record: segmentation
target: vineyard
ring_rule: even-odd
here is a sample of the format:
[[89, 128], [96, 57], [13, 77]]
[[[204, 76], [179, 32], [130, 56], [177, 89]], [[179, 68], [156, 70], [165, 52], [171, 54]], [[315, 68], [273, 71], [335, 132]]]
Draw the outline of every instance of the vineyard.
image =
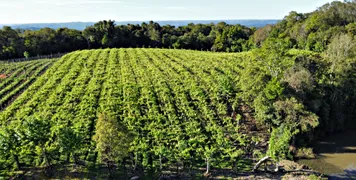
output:
[[[355, 16], [356, 0], [330, 2], [318, 7], [315, 11], [306, 13], [292, 11], [274, 25], [256, 28], [222, 22], [216, 24], [192, 23], [178, 27], [151, 21], [140, 24], [122, 25], [112, 20], [102, 20], [82, 30], [63, 28], [53, 29], [21, 30], [6, 26], [0, 29], [0, 179], [192, 179], [323, 179], [323, 173], [340, 178], [348, 176], [354, 177], [356, 157], [349, 149], [356, 146], [348, 133], [356, 130], [356, 21]], [[346, 133], [340, 138], [334, 139], [337, 133]]]
[[[0, 123], [11, 132], [19, 126], [26, 126], [35, 122], [36, 126], [32, 128], [33, 133], [40, 133], [41, 140], [30, 143], [31, 139], [16, 143], [26, 144], [27, 148], [42, 149], [41, 154], [15, 153], [17, 164], [36, 165], [35, 157], [42, 157], [42, 153], [50, 154], [47, 158], [53, 163], [63, 161], [72, 153], [76, 161], [97, 162], [97, 153], [92, 138], [95, 133], [95, 125], [99, 115], [103, 114], [115, 118], [118, 123], [125, 125], [134, 136], [129, 149], [131, 155], [127, 162], [134, 162], [134, 167], [155, 168], [167, 168], [173, 166], [179, 168], [206, 168], [208, 172], [211, 167], [232, 167], [236, 169], [247, 164], [246, 159], [250, 159], [257, 151], [253, 145], [260, 140], [247, 130], [238, 111], [241, 105], [238, 101], [237, 94], [237, 83], [241, 66], [243, 54], [215, 53], [183, 50], [141, 49], [107, 49], [103, 50], [81, 51], [67, 54], [58, 61], [28, 89], [0, 114]], [[23, 69], [27, 69], [28, 73], [21, 74], [18, 69], [9, 79], [2, 80], [2, 84], [14, 84], [14, 88], [5, 88], [1, 94], [15, 88], [11, 92], [21, 91], [18, 81], [24, 81], [17, 79], [10, 83], [12, 76], [35, 76], [44, 70], [52, 61], [35, 62], [23, 63]], [[80, 139], [75, 148], [71, 147], [69, 152], [57, 145], [63, 142], [60, 138], [64, 128], [76, 137], [71, 139]], [[19, 132], [25, 140], [32, 133], [26, 132]]]
[[14, 62], [0, 62], [0, 111], [4, 109], [7, 106], [23, 92], [42, 74], [52, 65], [55, 60], [34, 60], [36, 61]]

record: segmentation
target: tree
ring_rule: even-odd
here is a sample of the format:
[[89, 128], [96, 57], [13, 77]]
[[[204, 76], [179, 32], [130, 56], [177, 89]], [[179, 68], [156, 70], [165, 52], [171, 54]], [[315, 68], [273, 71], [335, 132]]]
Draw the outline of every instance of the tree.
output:
[[284, 81], [288, 83], [290, 87], [296, 91], [297, 92], [303, 92], [303, 93], [309, 90], [312, 90], [314, 85], [312, 74], [306, 68], [298, 66], [294, 66], [288, 70], [285, 74], [284, 77]]
[[259, 47], [263, 44], [261, 43], [266, 40], [269, 35], [269, 34], [272, 30], [273, 26], [272, 25], [268, 25], [262, 28], [260, 28], [257, 30], [255, 32], [251, 37], [256, 45]]
[[225, 51], [228, 47], [226, 46], [228, 46], [227, 42], [228, 40], [227, 33], [225, 30], [221, 33], [218, 33], [213, 46], [212, 49], [214, 51]]
[[95, 45], [97, 40], [95, 36], [95, 28], [91, 26], [90, 26], [88, 27], [83, 31], [83, 35], [85, 38], [87, 42], [87, 46], [89, 50], [92, 46], [93, 43]]
[[27, 51], [32, 55], [36, 55], [46, 54], [57, 53], [56, 39], [57, 33], [55, 30], [48, 28], [42, 28], [42, 29], [35, 31], [30, 30], [26, 30], [23, 34], [24, 41], [24, 45]]
[[130, 143], [132, 142], [133, 138], [131, 134], [128, 130], [125, 125], [110, 117], [104, 113], [100, 114], [96, 124], [96, 132], [93, 138], [96, 143], [96, 149], [99, 153], [100, 158], [102, 163], [105, 163], [110, 170], [110, 173], [116, 163], [114, 163], [124, 159], [128, 155]]
[[87, 27], [83, 32], [83, 35], [87, 41], [88, 49], [93, 48], [106, 47], [110, 47], [113, 45], [113, 41], [115, 34], [115, 21], [111, 21], [110, 19], [109, 21], [103, 20], [105, 21], [100, 21], [96, 23], [92, 26]]
[[8, 26], [4, 26], [1, 30], [0, 28], [0, 58], [8, 58], [8, 59], [12, 58], [21, 57], [23, 52], [23, 47], [20, 35], [17, 31]]
[[109, 45], [109, 39], [107, 34], [105, 34], [101, 41], [101, 43], [104, 47], [108, 47]]
[[356, 36], [356, 22], [352, 23], [351, 23], [346, 26], [346, 30], [348, 31], [349, 35], [354, 36]]
[[344, 75], [344, 73], [348, 72], [349, 69], [352, 68], [351, 64], [352, 64], [356, 55], [355, 50], [356, 46], [356, 42], [349, 35], [345, 34], [341, 34], [341, 35], [336, 36], [329, 45], [327, 50], [326, 53], [327, 58], [331, 64], [331, 66], [330, 73], [338, 75]]
[[281, 100], [277, 101], [273, 104], [275, 110], [274, 115], [274, 127], [270, 139], [268, 154], [276, 160], [287, 158], [289, 153], [289, 146], [291, 142], [294, 147], [295, 140], [294, 137], [299, 133], [311, 131], [311, 130], [319, 125], [319, 118], [314, 113], [307, 111], [303, 104], [293, 97], [285, 100]]
[[[327, 69], [324, 73], [323, 80], [328, 89], [325, 89], [326, 95], [325, 101], [327, 99], [330, 107], [329, 117], [331, 118], [331, 122], [335, 123], [331, 128], [338, 130], [342, 130], [345, 124], [346, 116], [349, 116], [349, 120], [353, 121], [353, 110], [349, 109], [355, 106], [354, 100], [355, 96], [353, 89], [355, 88], [354, 84], [354, 79], [356, 59], [356, 43], [353, 38], [346, 34], [342, 34], [335, 37], [329, 45], [325, 53], [325, 60], [327, 63]], [[330, 122], [325, 122], [330, 124]]]
[[57, 52], [64, 53], [74, 51], [80, 49], [85, 49], [87, 46], [87, 42], [81, 31], [73, 29], [64, 28], [60, 28], [56, 30], [56, 44]]
[[293, 60], [289, 58], [286, 55], [287, 50], [291, 47], [291, 43], [289, 39], [285, 39], [269, 38], [264, 42], [262, 47], [261, 50], [261, 58], [265, 63], [266, 72], [268, 72], [270, 76], [274, 77], [275, 78], [279, 78], [283, 75], [284, 71], [294, 64]]
[[30, 56], [30, 55], [28, 51], [26, 51], [24, 52], [24, 56], [27, 60]]

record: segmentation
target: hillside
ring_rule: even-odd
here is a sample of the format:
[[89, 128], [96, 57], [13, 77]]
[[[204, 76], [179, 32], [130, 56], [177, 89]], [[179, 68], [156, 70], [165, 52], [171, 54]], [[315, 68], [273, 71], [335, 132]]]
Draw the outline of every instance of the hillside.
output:
[[38, 79], [38, 77], [44, 73], [53, 63], [56, 60], [32, 60], [34, 61], [16, 62], [1, 62], [0, 65], [0, 111], [4, 110], [11, 103], [23, 92], [34, 82]]
[[[339, 87], [333, 87], [335, 82], [342, 82], [345, 87], [352, 86], [353, 78], [343, 73], [354, 74], [353, 69], [337, 65], [344, 71], [334, 71], [335, 75], [328, 79], [319, 73], [336, 66], [325, 62], [329, 61], [329, 57], [314, 52], [289, 49], [289, 42], [276, 39], [268, 39], [261, 49], [245, 53], [219, 53], [185, 50], [143, 49], [113, 49], [77, 51], [66, 55], [58, 61], [9, 106], [0, 115], [2, 149], [0, 162], [5, 176], [9, 172], [5, 170], [14, 165], [20, 169], [42, 165], [49, 167], [63, 163], [88, 164], [104, 163], [110, 168], [113, 161], [121, 160], [126, 168], [142, 168], [143, 172], [150, 172], [156, 169], [169, 170], [174, 167], [192, 170], [199, 174], [199, 170], [203, 168], [209, 173], [222, 168], [227, 168], [234, 172], [250, 171], [254, 161], [267, 154], [277, 161], [288, 157], [290, 146], [303, 145], [298, 141], [290, 144], [292, 139], [297, 138], [306, 142], [313, 140], [311, 136], [304, 136], [319, 124], [325, 126], [324, 113], [334, 114], [334, 107], [322, 96], [335, 91], [345, 91]], [[337, 53], [333, 47], [351, 40], [347, 35], [334, 40], [328, 51], [330, 55]], [[104, 147], [121, 147], [111, 153], [123, 154], [113, 157]], [[347, 51], [343, 59], [353, 58], [352, 50], [346, 46]], [[328, 123], [338, 124], [335, 128], [343, 125], [338, 120], [329, 118]], [[341, 94], [338, 99], [352, 105], [352, 96], [344, 100]], [[113, 126], [120, 137], [106, 132]], [[354, 112], [346, 111], [342, 115], [349, 116]], [[329, 113], [322, 106], [329, 106]], [[321, 100], [321, 105], [314, 107]], [[36, 149], [36, 154], [29, 153]], [[124, 158], [126, 153], [131, 156]], [[342, 78], [342, 81], [333, 78]], [[133, 174], [141, 172], [136, 170]]]
[[[140, 154], [153, 160], [144, 166], [157, 166], [159, 156], [163, 156], [168, 159], [165, 167], [177, 160], [186, 157], [188, 151], [195, 162], [200, 162], [209, 157], [203, 153], [208, 147], [215, 158], [214, 163], [223, 163], [216, 156], [228, 157], [234, 165], [237, 159], [243, 159], [253, 152], [247, 149], [252, 145], [251, 139], [258, 142], [264, 140], [251, 136], [245, 137], [246, 133], [242, 125], [243, 121], [238, 113], [240, 104], [236, 96], [237, 90], [235, 85], [239, 76], [242, 55], [236, 54], [217, 54], [206, 52], [179, 50], [142, 49], [105, 49], [107, 50], [78, 51], [65, 56], [57, 62], [10, 106], [0, 114], [0, 121], [4, 128], [18, 127], [31, 122], [37, 124], [33, 133], [41, 133], [41, 138], [50, 138], [43, 141], [49, 149], [41, 153], [55, 153], [50, 151], [59, 148], [57, 142], [63, 141], [61, 136], [64, 131], [73, 131], [81, 140], [73, 152], [61, 151], [47, 163], [52, 163], [65, 160], [67, 153], [71, 153], [79, 159], [96, 162], [96, 156], [90, 150], [96, 149], [92, 142], [98, 115], [104, 114], [118, 120], [120, 124], [124, 124], [130, 132], [136, 135], [131, 147], [133, 154]], [[20, 163], [30, 165], [34, 162], [28, 160], [37, 157], [32, 155], [18, 154]], [[34, 142], [30, 148], [41, 147], [45, 144]], [[159, 153], [163, 147], [165, 152]], [[143, 163], [149, 159], [142, 159]], [[38, 127], [43, 122], [43, 126]]]
[[[110, 168], [112, 160], [120, 157], [108, 155], [107, 160], [102, 159], [107, 151], [100, 151], [99, 135], [104, 136], [111, 126], [118, 126], [123, 136], [108, 144], [116, 142], [123, 146], [116, 152], [131, 154], [129, 159], [122, 159], [125, 167], [142, 168], [149, 172], [155, 169], [168, 170], [174, 167], [192, 170], [199, 174], [200, 169], [205, 167], [208, 174], [212, 168], [216, 170], [227, 168], [237, 172], [250, 171], [254, 162], [266, 153], [269, 134], [266, 128], [274, 125], [269, 122], [258, 120], [260, 111], [254, 99], [249, 104], [249, 99], [257, 96], [271, 100], [281, 91], [280, 86], [273, 78], [268, 82], [269, 74], [256, 57], [261, 52], [239, 53], [216, 53], [199, 51], [150, 49], [105, 49], [79, 51], [67, 54], [58, 61], [8, 107], [0, 115], [1, 132], [2, 142], [6, 144], [3, 148], [12, 149], [4, 154], [0, 165], [5, 169], [14, 163], [18, 168], [29, 166], [34, 168], [39, 163], [49, 167], [56, 164], [69, 163], [71, 158], [76, 164], [102, 162]], [[309, 121], [296, 123], [290, 122], [283, 123], [286, 127], [315, 126], [315, 115], [307, 110], [295, 99], [277, 100], [277, 103], [295, 103], [302, 108], [292, 110], [303, 114], [298, 117]], [[281, 61], [279, 65], [287, 67], [301, 53], [296, 50], [287, 52], [286, 59]], [[270, 146], [269, 153], [280, 153], [286, 147]], [[275, 104], [278, 113], [285, 111], [283, 107]], [[23, 152], [30, 152], [34, 149], [38, 150], [37, 154]], [[111, 122], [112, 119], [114, 124], [99, 125]], [[273, 132], [270, 140], [274, 141]], [[18, 136], [20, 140], [12, 140]], [[275, 51], [281, 47], [274, 47]], [[127, 142], [120, 142], [127, 138]], [[103, 132], [100, 127], [105, 127]]]

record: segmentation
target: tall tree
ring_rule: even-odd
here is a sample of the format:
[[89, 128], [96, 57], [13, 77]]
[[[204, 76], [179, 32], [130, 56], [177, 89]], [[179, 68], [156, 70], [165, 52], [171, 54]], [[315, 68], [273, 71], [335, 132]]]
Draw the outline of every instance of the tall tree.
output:
[[113, 118], [108, 116], [104, 113], [100, 114], [96, 124], [96, 132], [93, 138], [96, 143], [96, 148], [99, 153], [100, 158], [101, 162], [106, 164], [111, 173], [112, 168], [115, 166], [116, 162], [121, 161], [127, 156], [128, 156], [130, 144], [133, 139], [131, 134], [128, 130], [125, 125]]

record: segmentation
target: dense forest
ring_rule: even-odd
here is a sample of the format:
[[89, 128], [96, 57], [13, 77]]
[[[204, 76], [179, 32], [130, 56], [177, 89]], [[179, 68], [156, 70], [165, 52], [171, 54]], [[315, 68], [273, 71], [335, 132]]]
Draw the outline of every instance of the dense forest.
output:
[[65, 28], [60, 28], [56, 30], [48, 28], [37, 30], [15, 30], [10, 27], [4, 27], [0, 32], [0, 59], [8, 59], [24, 57], [24, 52], [30, 56], [43, 55], [70, 52], [75, 50], [120, 47], [138, 47], [167, 48], [183, 49], [206, 50], [219, 51], [238, 52], [249, 49], [248, 44], [249, 38], [255, 30], [239, 25], [229, 25], [223, 22], [216, 24], [210, 24], [206, 25], [202, 24], [189, 24], [188, 26], [176, 27], [168, 25], [162, 26], [152, 21], [148, 24], [144, 23], [141, 25], [125, 25], [115, 26], [115, 21], [101, 21], [92, 26], [88, 27], [83, 31]]
[[[40, 166], [50, 167], [64, 162], [93, 167], [99, 161], [111, 170], [116, 168], [155, 173], [177, 167], [177, 173], [205, 168], [208, 175], [213, 168], [230, 168], [234, 173], [251, 169], [251, 162], [266, 155], [276, 161], [294, 158], [298, 151], [308, 148], [316, 139], [356, 126], [356, 0], [341, 2], [337, 1], [327, 4], [310, 13], [292, 12], [275, 25], [269, 25], [258, 29], [222, 23], [205, 25], [201, 24], [191, 24], [182, 27], [162, 26], [153, 22], [140, 25], [115, 26], [114, 21], [101, 21], [81, 31], [62, 28], [57, 30], [47, 28], [36, 31], [13, 30], [7, 26], [0, 31], [1, 59], [83, 50], [67, 54], [57, 62], [41, 77], [0, 114], [0, 167], [4, 176], [15, 169]], [[178, 50], [172, 49], [187, 49], [200, 51]]]

